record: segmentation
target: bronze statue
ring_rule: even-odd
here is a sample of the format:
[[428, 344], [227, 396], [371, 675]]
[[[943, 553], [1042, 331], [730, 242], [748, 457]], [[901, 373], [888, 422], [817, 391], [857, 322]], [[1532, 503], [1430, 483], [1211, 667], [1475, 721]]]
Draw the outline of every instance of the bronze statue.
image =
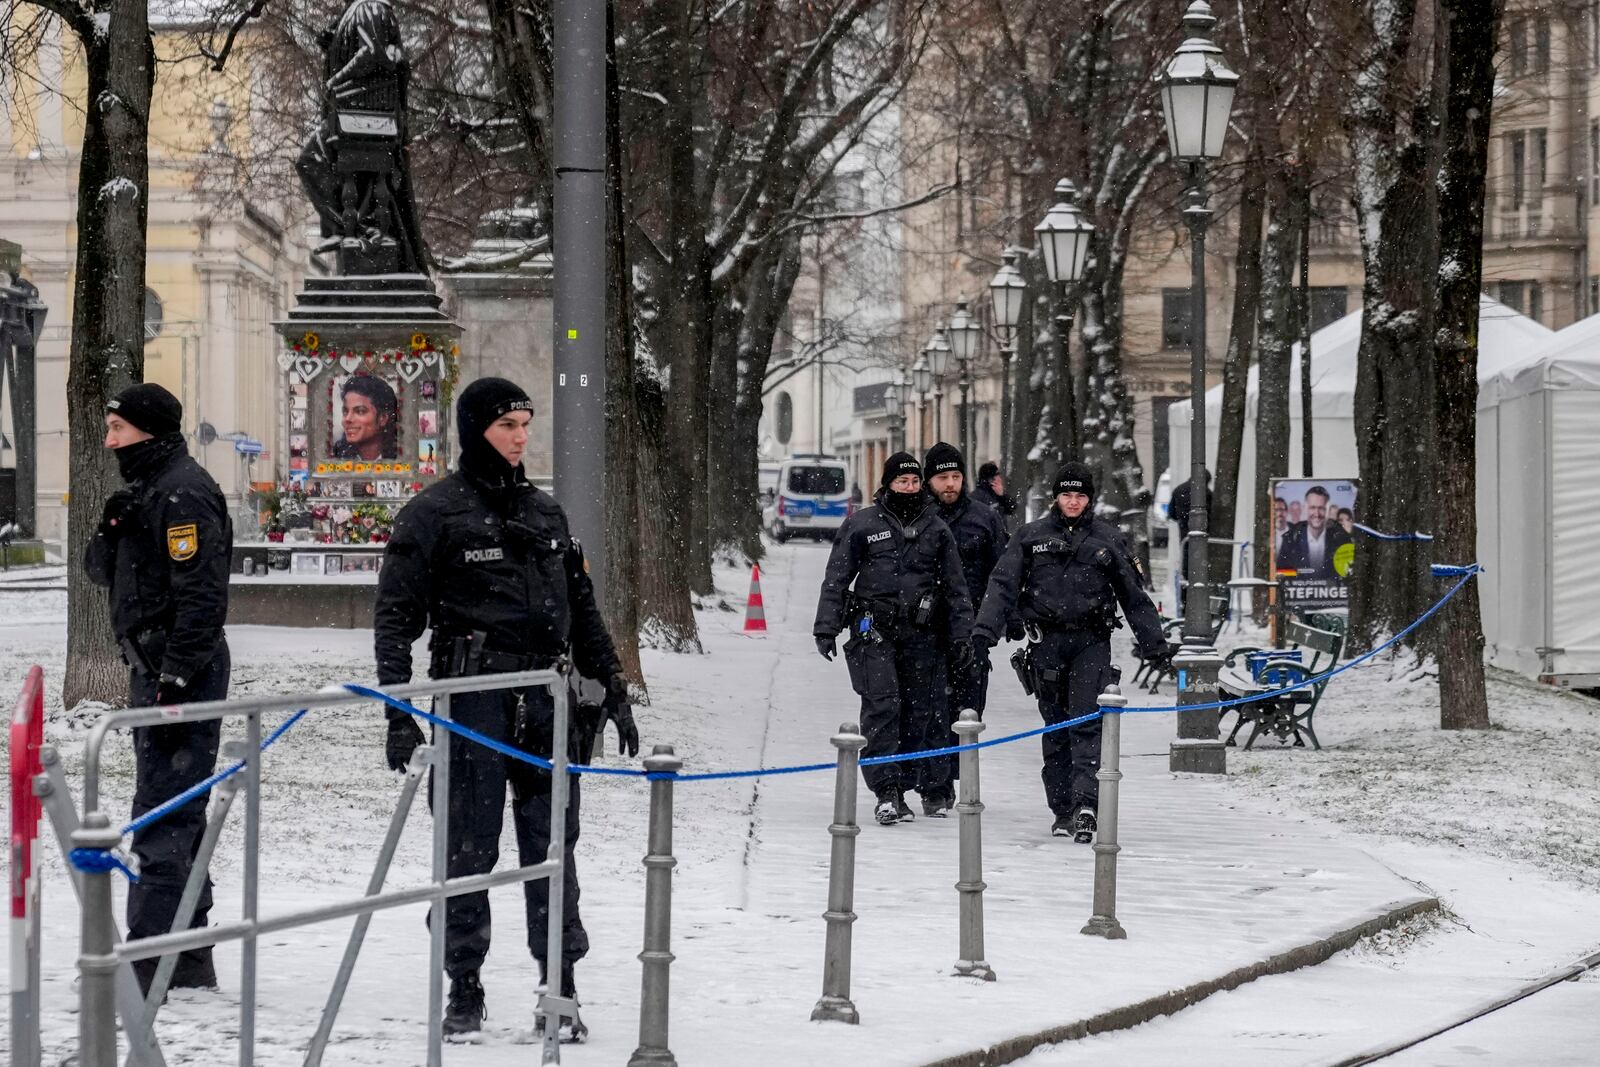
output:
[[424, 273], [427, 257], [419, 230], [406, 150], [406, 103], [408, 67], [399, 26], [390, 0], [351, 0], [331, 29], [318, 36], [324, 51], [323, 116], [295, 165], [320, 220], [323, 239], [316, 252], [337, 251], [337, 272], [343, 275], [366, 274]]

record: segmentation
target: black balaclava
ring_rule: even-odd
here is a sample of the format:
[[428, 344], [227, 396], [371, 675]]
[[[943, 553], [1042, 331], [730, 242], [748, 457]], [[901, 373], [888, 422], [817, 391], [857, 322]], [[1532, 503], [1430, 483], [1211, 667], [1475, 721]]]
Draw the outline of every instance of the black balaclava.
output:
[[1069, 461], [1058, 470], [1053, 484], [1052, 497], [1067, 492], [1078, 492], [1089, 496], [1089, 502], [1081, 516], [1075, 519], [1067, 517], [1057, 508], [1057, 513], [1070, 526], [1075, 526], [1093, 519], [1095, 490], [1093, 473], [1087, 465], [1077, 461]]
[[512, 411], [523, 410], [533, 412], [533, 403], [521, 387], [505, 379], [490, 377], [476, 380], [461, 392], [456, 405], [456, 423], [460, 451], [459, 466], [461, 472], [488, 490], [511, 488], [525, 480], [521, 465], [510, 465], [483, 435], [498, 418]]
[[880, 499], [883, 506], [903, 524], [910, 522], [926, 507], [926, 497], [921, 488], [912, 493], [897, 492], [890, 488], [892, 482], [902, 474], [922, 475], [921, 467], [912, 455], [902, 451], [891, 455], [885, 463], [880, 490]]
[[114, 454], [121, 475], [127, 483], [143, 482], [166, 466], [173, 456], [184, 451], [185, 443], [181, 432], [182, 404], [168, 390], [154, 383], [141, 383], [128, 387], [106, 403], [107, 414], [115, 414], [134, 427], [152, 435], [151, 439], [115, 449]]

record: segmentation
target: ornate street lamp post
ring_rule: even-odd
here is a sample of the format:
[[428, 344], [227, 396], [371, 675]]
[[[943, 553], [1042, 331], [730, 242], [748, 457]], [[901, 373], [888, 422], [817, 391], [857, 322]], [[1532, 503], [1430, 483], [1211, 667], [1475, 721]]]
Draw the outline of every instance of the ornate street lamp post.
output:
[[924, 351], [932, 374], [934, 389], [934, 442], [942, 441], [942, 403], [945, 378], [948, 372], [951, 349], [949, 341], [945, 338], [943, 326], [937, 326]]
[[904, 373], [898, 370], [894, 380], [886, 384], [884, 399], [884, 406], [889, 425], [889, 449], [891, 453], [902, 449], [902, 422], [903, 400], [901, 391], [904, 387]]
[[962, 454], [967, 463], [972, 465], [971, 444], [971, 391], [973, 383], [971, 372], [972, 361], [977, 351], [982, 328], [969, 311], [968, 301], [959, 302], [945, 330], [951, 351], [958, 362], [960, 397], [960, 418], [959, 441]]
[[1015, 334], [1026, 292], [1026, 282], [1016, 265], [1017, 253], [1008, 247], [1002, 254], [1002, 265], [989, 284], [996, 328], [999, 335], [1002, 379], [1001, 384], [1001, 439], [1000, 454], [1003, 467], [1009, 478], [1012, 468], [1009, 450], [1011, 445], [1011, 420], [1010, 365], [1015, 349]]
[[918, 410], [918, 439], [919, 451], [925, 452], [930, 443], [926, 439], [926, 417], [927, 397], [931, 383], [931, 373], [925, 353], [917, 360], [912, 369], [912, 378], [919, 397]]
[[1077, 417], [1069, 355], [1069, 339], [1073, 315], [1068, 299], [1068, 288], [1081, 279], [1095, 227], [1079, 213], [1075, 203], [1077, 190], [1070, 180], [1062, 179], [1055, 187], [1057, 202], [1036, 227], [1035, 231], [1047, 274], [1055, 287], [1055, 336], [1057, 352], [1053, 405], [1056, 422], [1055, 442], [1058, 462], [1079, 457]]
[[[1182, 654], [1174, 660], [1179, 673], [1179, 704], [1208, 704], [1217, 700], [1219, 657], [1211, 644], [1205, 468], [1206, 316], [1204, 258], [1206, 230], [1211, 216], [1206, 179], [1206, 163], [1221, 156], [1239, 76], [1227, 67], [1219, 48], [1206, 36], [1216, 21], [1206, 0], [1193, 0], [1182, 19], [1187, 36], [1157, 78], [1172, 158], [1189, 168], [1183, 213], [1191, 234], [1191, 487], [1190, 531], [1184, 549], [1187, 561], [1188, 583], [1185, 594]], [[1177, 735], [1169, 756], [1172, 771], [1225, 773], [1225, 750], [1219, 739], [1217, 709], [1178, 712]]]

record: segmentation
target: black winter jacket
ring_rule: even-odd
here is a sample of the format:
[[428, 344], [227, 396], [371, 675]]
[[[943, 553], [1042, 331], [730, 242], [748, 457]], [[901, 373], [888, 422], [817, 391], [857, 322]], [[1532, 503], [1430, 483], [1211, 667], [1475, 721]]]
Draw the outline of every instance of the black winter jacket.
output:
[[570, 535], [565, 514], [552, 497], [527, 482], [517, 484], [511, 505], [501, 514], [469, 478], [457, 471], [420, 493], [399, 512], [380, 573], [374, 620], [378, 680], [381, 685], [403, 684], [412, 678], [412, 645], [427, 627], [448, 638], [485, 631], [485, 649], [508, 655], [529, 655], [549, 663], [570, 650], [577, 669], [586, 677], [606, 680], [622, 670], [597, 604], [581, 547]]
[[904, 525], [882, 505], [883, 491], [879, 491], [874, 504], [851, 515], [838, 530], [825, 574], [814, 624], [814, 635], [832, 639], [846, 626], [845, 593], [854, 581], [854, 593], [871, 610], [877, 623], [887, 630], [912, 625], [918, 604], [925, 595], [932, 595], [935, 608], [930, 625], [941, 631], [948, 642], [964, 642], [970, 638], [973, 619], [972, 604], [954, 537], [931, 500], [916, 518]]
[[993, 573], [980, 612], [974, 636], [988, 644], [995, 645], [1014, 609], [1027, 622], [1053, 630], [1110, 630], [1119, 603], [1141, 648], [1150, 652], [1161, 648], [1165, 641], [1158, 612], [1141, 587], [1137, 571], [1120, 544], [1117, 529], [1098, 518], [1081, 528], [1071, 526], [1053, 507], [1044, 517], [1024, 525], [1012, 539]]
[[218, 651], [226, 619], [233, 536], [225, 501], [215, 480], [183, 448], [182, 439], [174, 435], [170, 444], [159, 439], [150, 442], [167, 453], [108, 506], [121, 512], [114, 525], [104, 519], [85, 551], [85, 571], [92, 582], [109, 588], [112, 628], [118, 639], [136, 638], [162, 674], [187, 681], [196, 678]]
[[964, 578], [976, 613], [985, 593], [991, 573], [1001, 557], [1009, 539], [999, 512], [964, 491], [951, 506], [937, 505], [939, 516], [952, 531], [962, 564]]

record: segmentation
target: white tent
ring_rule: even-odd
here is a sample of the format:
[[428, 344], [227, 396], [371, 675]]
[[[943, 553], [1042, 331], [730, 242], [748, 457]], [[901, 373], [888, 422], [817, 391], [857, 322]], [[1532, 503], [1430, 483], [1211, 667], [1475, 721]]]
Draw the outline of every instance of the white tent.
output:
[[[1359, 309], [1314, 333], [1311, 340], [1313, 471], [1318, 477], [1355, 478], [1358, 474], [1353, 414], [1361, 317]], [[1484, 295], [1480, 300], [1479, 383], [1543, 350], [1555, 336], [1552, 331]], [[1241, 541], [1251, 541], [1254, 521], [1255, 431], [1259, 388], [1257, 367], [1250, 367], [1240, 474], [1241, 490], [1232, 537]], [[1168, 409], [1171, 475], [1174, 486], [1189, 479], [1190, 401], [1180, 401]], [[1289, 477], [1301, 477], [1300, 356], [1298, 343], [1293, 349], [1290, 377]], [[1222, 395], [1220, 383], [1206, 392], [1208, 466], [1214, 473]]]
[[1595, 546], [1589, 541], [1600, 513], [1600, 316], [1592, 316], [1558, 332], [1542, 349], [1481, 382], [1477, 418], [1477, 488], [1480, 560], [1487, 569], [1480, 581], [1489, 662], [1531, 676], [1552, 676], [1564, 685], [1600, 686], [1600, 568], [1594, 564]]

